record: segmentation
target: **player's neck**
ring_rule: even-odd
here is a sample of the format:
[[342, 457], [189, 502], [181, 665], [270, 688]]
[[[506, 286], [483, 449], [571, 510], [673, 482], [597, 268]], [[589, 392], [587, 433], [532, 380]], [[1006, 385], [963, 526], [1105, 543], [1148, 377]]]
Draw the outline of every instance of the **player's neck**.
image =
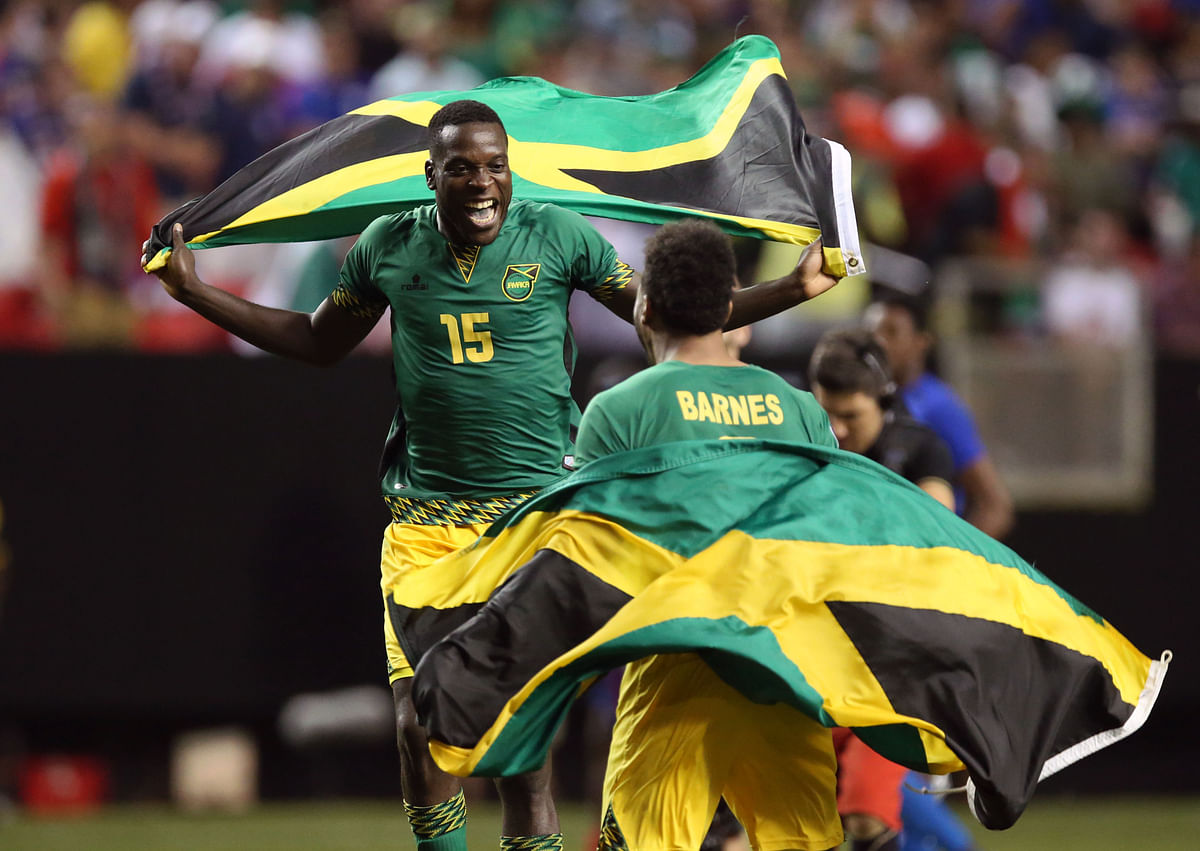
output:
[[722, 332], [718, 330], [709, 334], [699, 335], [671, 336], [662, 341], [658, 362], [673, 360], [696, 365], [731, 366], [740, 366], [744, 363], [731, 356], [726, 348]]

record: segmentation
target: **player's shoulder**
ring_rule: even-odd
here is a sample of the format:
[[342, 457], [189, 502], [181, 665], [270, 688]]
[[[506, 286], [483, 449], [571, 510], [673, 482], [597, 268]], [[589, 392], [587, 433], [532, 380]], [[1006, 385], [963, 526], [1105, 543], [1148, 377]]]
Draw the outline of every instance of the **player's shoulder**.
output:
[[742, 368], [746, 370], [748, 374], [754, 374], [760, 377], [760, 380], [775, 384], [783, 389], [800, 393], [806, 393], [792, 384], [778, 372], [767, 367], [752, 363], [744, 363]]
[[677, 361], [667, 361], [640, 369], [616, 384], [596, 394], [589, 403], [588, 408], [595, 406], [599, 409], [614, 409], [630, 405], [641, 408], [651, 402], [658, 387], [665, 382], [669, 382], [682, 370], [686, 370], [687, 365]]
[[539, 218], [582, 219], [580, 214], [551, 202], [536, 201], [525, 199], [513, 198], [509, 208], [508, 215], [514, 215]]
[[516, 222], [524, 226], [542, 229], [571, 229], [594, 230], [591, 224], [581, 214], [549, 202], [543, 202], [520, 199], [513, 199], [507, 215]]
[[925, 372], [914, 384], [914, 390], [920, 395], [930, 401], [944, 405], [963, 406], [962, 402], [955, 390], [944, 380], [930, 372]]
[[906, 414], [898, 413], [893, 415], [888, 424], [889, 430], [898, 437], [912, 444], [927, 443], [942, 443], [942, 440], [933, 428]]
[[647, 367], [631, 374], [614, 385], [596, 394], [589, 403], [589, 407], [597, 404], [600, 408], [631, 396], [640, 394], [648, 383], [653, 383], [655, 376], [651, 374], [655, 371], [655, 367]]
[[409, 210], [381, 215], [372, 220], [363, 230], [360, 239], [372, 239], [384, 237], [393, 238], [401, 234], [412, 232], [432, 222], [435, 209], [433, 205], [423, 205]]
[[930, 426], [902, 413], [894, 413], [887, 421], [880, 439], [883, 446], [890, 451], [903, 453], [907, 459], [921, 459], [922, 463], [933, 465], [937, 475], [947, 479], [953, 475], [953, 462], [950, 447], [940, 435]]

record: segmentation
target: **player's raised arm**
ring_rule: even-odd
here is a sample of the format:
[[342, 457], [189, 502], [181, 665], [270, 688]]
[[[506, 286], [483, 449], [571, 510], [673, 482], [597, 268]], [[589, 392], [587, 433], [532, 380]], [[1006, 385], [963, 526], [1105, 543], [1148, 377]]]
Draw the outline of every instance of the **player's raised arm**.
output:
[[[725, 329], [730, 330], [761, 320], [815, 297], [832, 288], [840, 280], [823, 271], [822, 241], [818, 239], [807, 246], [796, 266], [790, 273], [777, 279], [738, 289], [733, 296], [733, 310]], [[629, 285], [614, 292], [605, 304], [614, 314], [629, 322], [633, 321], [634, 305], [642, 277], [635, 273]]]
[[369, 333], [377, 319], [357, 316], [326, 299], [313, 313], [271, 308], [248, 301], [204, 282], [196, 275], [194, 254], [184, 241], [181, 223], [172, 228], [172, 250], [165, 265], [155, 272], [166, 290], [173, 298], [220, 327], [251, 344], [271, 353], [316, 365], [330, 365], [342, 359]]
[[736, 291], [733, 298], [733, 311], [725, 327], [729, 330], [764, 319], [817, 296], [835, 286], [840, 280], [823, 271], [823, 244], [819, 238], [807, 246], [796, 266], [790, 273], [777, 279], [742, 288]]

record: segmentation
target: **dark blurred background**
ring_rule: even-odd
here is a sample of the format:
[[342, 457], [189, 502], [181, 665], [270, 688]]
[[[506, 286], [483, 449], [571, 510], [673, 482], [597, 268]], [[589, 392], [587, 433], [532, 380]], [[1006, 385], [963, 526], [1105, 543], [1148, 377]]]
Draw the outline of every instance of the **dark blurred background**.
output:
[[[19, 802], [46, 792], [45, 759], [96, 781], [107, 800], [159, 800], [176, 793], [191, 733], [233, 730], [252, 755], [257, 796], [397, 795], [396, 758], [378, 698], [385, 685], [378, 579], [379, 537], [387, 520], [374, 475], [392, 407], [386, 334], [376, 334], [344, 364], [321, 371], [258, 355], [174, 304], [138, 266], [140, 244], [159, 217], [284, 140], [371, 100], [412, 91], [468, 88], [497, 75], [534, 74], [596, 95], [644, 95], [682, 82], [737, 34], [762, 33], [775, 40], [810, 132], [843, 142], [854, 157], [855, 201], [870, 277], [848, 280], [825, 297], [756, 326], [745, 356], [803, 384], [808, 353], [822, 330], [857, 321], [873, 286], [920, 292], [933, 306], [937, 369], [966, 399], [1018, 509], [1008, 544], [1113, 623], [1149, 656], [1170, 646], [1177, 658], [1146, 729], [1045, 784], [1061, 792], [1196, 791], [1199, 634], [1185, 597], [1195, 556], [1184, 535], [1198, 509], [1200, 392], [1200, 4], [1194, 0], [661, 0], [491, 0], [307, 2], [46, 2], [0, 3], [0, 600], [0, 795]], [[209, 282], [267, 303], [310, 310], [329, 292], [348, 242], [215, 249], [197, 256]], [[572, 304], [580, 351], [576, 385], [580, 404], [638, 364], [633, 332], [585, 300]], [[588, 795], [589, 732], [581, 709], [559, 743], [561, 795]], [[791, 266], [796, 248], [740, 241], [744, 280], [761, 280]], [[594, 220], [635, 268], [650, 227]]]

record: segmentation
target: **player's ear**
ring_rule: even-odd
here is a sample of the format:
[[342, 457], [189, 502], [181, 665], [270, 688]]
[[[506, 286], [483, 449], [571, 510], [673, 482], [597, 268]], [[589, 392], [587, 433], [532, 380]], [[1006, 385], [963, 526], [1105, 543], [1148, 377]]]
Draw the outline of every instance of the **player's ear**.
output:
[[648, 298], [642, 297], [635, 302], [635, 322], [642, 325], [647, 325], [650, 321], [653, 313]]
[[432, 159], [427, 159], [425, 163], [425, 172], [427, 187], [432, 190], [435, 190], [434, 175], [434, 165]]

